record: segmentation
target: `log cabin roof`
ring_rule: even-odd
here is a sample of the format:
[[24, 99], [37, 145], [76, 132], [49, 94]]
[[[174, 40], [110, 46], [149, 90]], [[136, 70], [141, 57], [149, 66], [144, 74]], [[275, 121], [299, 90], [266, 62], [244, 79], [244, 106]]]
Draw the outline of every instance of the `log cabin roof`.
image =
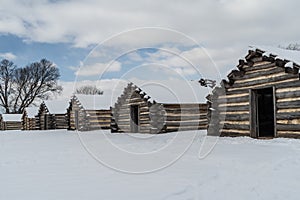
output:
[[16, 122], [21, 122], [22, 120], [22, 114], [2, 114], [2, 121], [9, 122], [7, 121]]
[[49, 113], [54, 114], [63, 114], [67, 112], [67, 108], [69, 107], [69, 100], [65, 99], [61, 100], [48, 100], [43, 102], [43, 103], [46, 107]]
[[86, 110], [96, 110], [109, 109], [114, 102], [111, 96], [111, 95], [106, 94], [100, 95], [87, 95], [78, 94], [74, 95], [74, 98], [78, 100], [79, 104]]
[[152, 102], [155, 101], [159, 103], [167, 104], [182, 103], [194, 103], [205, 102], [205, 94], [207, 94], [209, 90], [208, 88], [201, 87], [197, 81], [181, 80], [165, 80], [147, 81], [143, 81], [139, 80], [134, 82], [137, 87], [141, 89], [140, 93], [144, 93], [149, 97], [148, 101]]
[[34, 118], [37, 114], [38, 116], [38, 113], [39, 107], [26, 107], [25, 110], [26, 114], [28, 118]]
[[276, 47], [266, 46], [255, 46], [251, 47], [252, 52], [253, 51], [263, 52], [262, 56], [271, 56], [275, 58], [275, 59], [279, 59], [289, 61], [285, 64], [287, 65], [290, 65], [294, 63], [296, 65], [300, 66], [300, 51], [290, 50], [280, 48]]

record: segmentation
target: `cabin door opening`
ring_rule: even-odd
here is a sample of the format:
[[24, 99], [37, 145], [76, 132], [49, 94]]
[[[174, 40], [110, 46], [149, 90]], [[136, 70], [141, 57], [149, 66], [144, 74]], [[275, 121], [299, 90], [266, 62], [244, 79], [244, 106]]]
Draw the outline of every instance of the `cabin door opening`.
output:
[[139, 131], [139, 106], [137, 105], [131, 105], [130, 107], [131, 127], [131, 132], [134, 133], [138, 133]]
[[269, 88], [268, 88], [253, 90], [252, 95], [254, 96], [253, 99], [254, 101], [251, 106], [253, 106], [252, 111], [253, 113], [252, 114], [253, 118], [251, 119], [255, 121], [251, 124], [253, 124], [255, 128], [251, 132], [255, 131], [254, 135], [252, 136], [259, 137], [273, 137], [275, 136], [274, 105], [274, 99], [273, 88], [271, 87]]
[[79, 114], [78, 110], [75, 110], [75, 129], [78, 130], [79, 124]]
[[48, 115], [46, 114], [44, 114], [44, 125], [43, 130], [48, 130], [48, 122], [49, 118], [48, 120]]

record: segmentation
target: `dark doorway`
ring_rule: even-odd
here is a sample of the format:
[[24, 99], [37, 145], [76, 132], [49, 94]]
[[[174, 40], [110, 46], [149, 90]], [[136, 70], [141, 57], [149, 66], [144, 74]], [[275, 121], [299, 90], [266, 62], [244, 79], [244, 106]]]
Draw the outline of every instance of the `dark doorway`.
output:
[[48, 124], [49, 118], [47, 114], [44, 114], [44, 126], [43, 130], [48, 130]]
[[139, 106], [137, 105], [131, 105], [130, 109], [131, 125], [131, 132], [135, 133], [139, 132]]
[[252, 123], [255, 127], [255, 132], [257, 133], [253, 134], [257, 137], [273, 137], [275, 136], [274, 115], [274, 101], [273, 88], [265, 88], [263, 89], [254, 90], [252, 94], [254, 95], [254, 101], [252, 105], [255, 108], [252, 108], [254, 113], [253, 112], [254, 119], [251, 120], [256, 120]]
[[79, 114], [78, 110], [75, 110], [75, 129], [78, 130], [79, 124]]

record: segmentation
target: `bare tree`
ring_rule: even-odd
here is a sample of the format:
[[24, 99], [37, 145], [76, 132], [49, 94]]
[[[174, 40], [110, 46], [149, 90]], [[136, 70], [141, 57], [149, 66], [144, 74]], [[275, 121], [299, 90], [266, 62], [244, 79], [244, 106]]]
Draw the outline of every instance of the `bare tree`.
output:
[[102, 95], [103, 93], [103, 91], [102, 91], [98, 88], [96, 86], [88, 85], [86, 86], [84, 86], [77, 88], [75, 93], [78, 94], [94, 95]]
[[289, 50], [300, 51], [300, 44], [296, 43], [293, 43], [286, 46], [283, 46], [279, 45], [279, 48], [285, 49]]
[[0, 98], [7, 99], [9, 103], [0, 105], [6, 109], [6, 113], [22, 113], [24, 109], [34, 102], [38, 100], [48, 99], [52, 95], [56, 93], [60, 93], [62, 91], [62, 87], [58, 85], [57, 81], [60, 76], [58, 68], [51, 62], [43, 58], [40, 62], [36, 62], [29, 65], [23, 68], [13, 68], [10, 75], [7, 79], [8, 84], [10, 87], [9, 93], [1, 93]]
[[0, 101], [0, 106], [4, 108], [6, 113], [8, 113], [10, 112], [9, 107], [10, 109], [11, 103], [9, 97], [13, 92], [12, 84], [13, 84], [12, 80], [14, 75], [14, 71], [16, 67], [11, 61], [5, 59], [1, 61], [0, 66], [0, 97], [1, 103]]

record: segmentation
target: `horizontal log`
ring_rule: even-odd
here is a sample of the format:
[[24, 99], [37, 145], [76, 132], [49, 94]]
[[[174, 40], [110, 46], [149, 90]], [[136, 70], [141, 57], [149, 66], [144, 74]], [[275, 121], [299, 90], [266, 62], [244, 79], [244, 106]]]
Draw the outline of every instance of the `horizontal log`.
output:
[[280, 99], [287, 98], [296, 97], [300, 97], [300, 90], [296, 91], [282, 92], [280, 93], [276, 92], [276, 98]]
[[249, 111], [249, 105], [243, 105], [241, 106], [235, 106], [225, 107], [221, 107], [213, 108], [216, 110], [220, 112], [228, 112], [243, 111]]
[[187, 115], [202, 114], [206, 114], [207, 112], [207, 110], [203, 111], [199, 110], [194, 110], [184, 111], [176, 110], [172, 111], [168, 110], [167, 112], [166, 110], [166, 115]]
[[298, 80], [294, 81], [285, 83], [283, 83], [276, 85], [277, 90], [278, 89], [289, 88], [296, 87], [300, 87], [300, 81]]
[[246, 84], [250, 86], [246, 86], [242, 84], [236, 86], [236, 85], [228, 89], [230, 91], [239, 91], [247, 89], [257, 89], [267, 87], [276, 86], [279, 84], [289, 82], [293, 82], [300, 79], [297, 77], [292, 77], [290, 74], [289, 77], [283, 77], [285, 76], [280, 77], [276, 77], [259, 81], [255, 81], [250, 84]]
[[276, 107], [280, 109], [291, 108], [300, 108], [300, 99], [299, 101], [285, 102], [280, 102], [276, 103]]
[[192, 116], [194, 115], [190, 116], [184, 116], [178, 115], [180, 116], [167, 116], [166, 119], [168, 121], [177, 121], [192, 120], [207, 119], [207, 116], [205, 115], [200, 115]]
[[175, 127], [168, 127], [164, 130], [167, 132], [183, 131], [198, 130], [202, 130], [208, 128], [205, 126], [201, 127], [197, 126], [194, 126], [190, 127], [179, 127], [181, 128]]
[[300, 131], [300, 124], [278, 124], [276, 125], [277, 129], [277, 130], [282, 131]]
[[288, 78], [297, 78], [298, 76], [296, 75], [288, 74], [284, 72], [279, 72], [279, 73], [267, 75], [268, 76], [260, 76], [253, 78], [246, 79], [246, 78], [241, 80], [235, 81], [234, 86], [235, 87], [244, 87], [254, 85], [271, 82], [280, 80], [284, 80]]
[[279, 120], [283, 120], [287, 119], [288, 121], [288, 119], [293, 120], [291, 119], [296, 119], [300, 118], [300, 112], [292, 113], [289, 112], [285, 113], [276, 113], [276, 119]]
[[205, 121], [202, 123], [198, 121], [179, 121], [181, 122], [175, 121], [167, 121], [166, 124], [167, 128], [169, 126], [199, 126], [199, 124], [204, 125], [202, 124], [207, 124], [207, 122]]
[[234, 79], [235, 81], [242, 80], [250, 79], [263, 76], [267, 76], [272, 74], [276, 74], [281, 72], [285, 72], [284, 68], [276, 67], [270, 67], [272, 68], [267, 68], [269, 70], [266, 70], [266, 68], [261, 68], [256, 70], [251, 70], [251, 73], [247, 73], [247, 72], [242, 76], [241, 77], [237, 77]]
[[221, 137], [227, 137], [225, 136], [230, 137], [238, 137], [249, 136], [251, 135], [247, 132], [248, 133], [241, 132], [237, 130], [231, 130], [227, 132], [228, 131], [221, 130], [223, 131], [219, 131], [221, 132], [219, 133]]
[[222, 125], [221, 123], [220, 126], [221, 127], [224, 129], [230, 129], [245, 130], [250, 130], [250, 125], [246, 125], [234, 124], [229, 124], [226, 123]]
[[234, 98], [224, 98], [216, 99], [216, 102], [220, 104], [227, 103], [234, 103], [245, 102], [249, 102], [249, 92], [245, 93], [248, 95], [243, 95], [240, 97], [238, 96]]
[[177, 103], [179, 104], [163, 104], [163, 107], [166, 109], [172, 109], [179, 108], [183, 109], [182, 108], [186, 109], [193, 108], [197, 108], [202, 109], [200, 108], [204, 109], [207, 108], [207, 104], [206, 103], [202, 104], [183, 104]]
[[222, 115], [220, 114], [216, 116], [218, 116], [218, 119], [221, 119], [231, 121], [242, 121], [249, 120], [250, 116], [249, 114], [228, 114], [226, 115], [222, 114]]

